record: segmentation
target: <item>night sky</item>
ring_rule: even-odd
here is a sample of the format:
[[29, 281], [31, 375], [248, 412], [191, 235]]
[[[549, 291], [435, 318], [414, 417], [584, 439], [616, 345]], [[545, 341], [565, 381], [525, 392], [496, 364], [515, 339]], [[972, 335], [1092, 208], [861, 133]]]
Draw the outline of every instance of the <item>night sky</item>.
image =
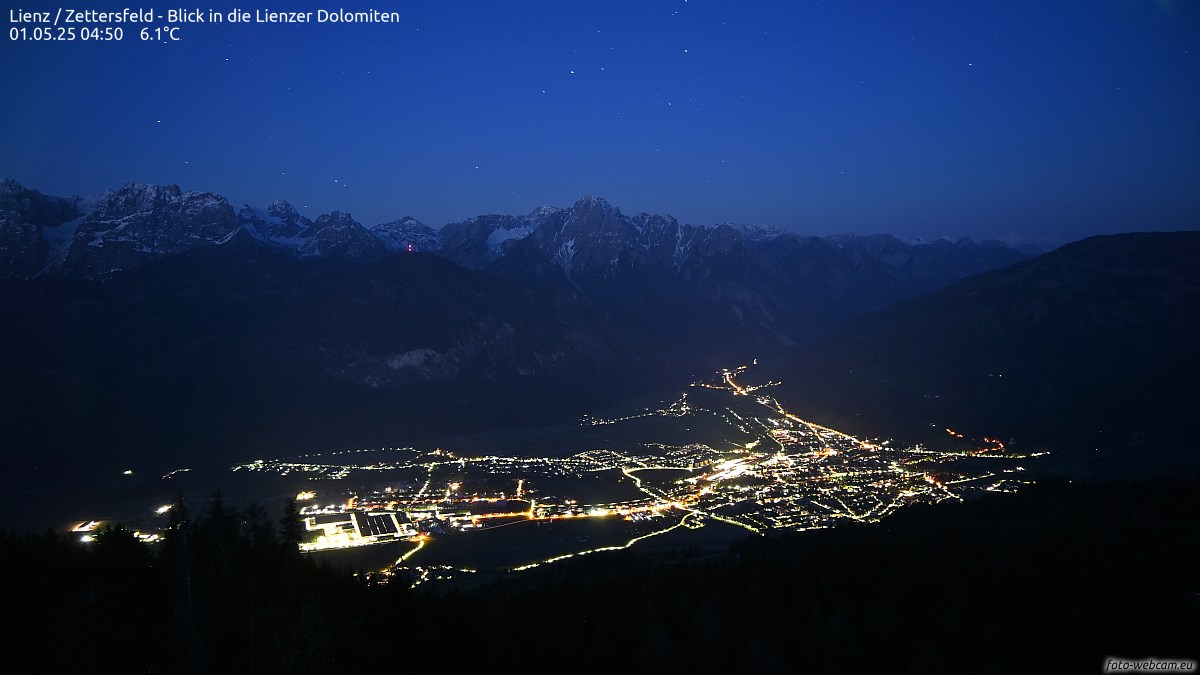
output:
[[[132, 24], [122, 44], [4, 42], [0, 49], [0, 174], [50, 194], [90, 194], [134, 180], [221, 192], [237, 205], [286, 198], [311, 217], [340, 208], [368, 226], [409, 214], [434, 227], [482, 213], [525, 213], [542, 204], [568, 206], [584, 193], [601, 195], [626, 212], [668, 213], [693, 224], [768, 223], [810, 234], [891, 232], [902, 235], [1025, 235], [1072, 239], [1096, 233], [1200, 227], [1200, 2], [1127, 0], [966, 2], [524, 1], [225, 2], [204, 0], [203, 9], [379, 9], [401, 13], [399, 25], [185, 25], [176, 44], [141, 43]], [[57, 9], [59, 0], [3, 0], [6, 33], [10, 8]], [[111, 9], [131, 3], [89, 0], [78, 8]], [[159, 11], [185, 4], [143, 2]]]

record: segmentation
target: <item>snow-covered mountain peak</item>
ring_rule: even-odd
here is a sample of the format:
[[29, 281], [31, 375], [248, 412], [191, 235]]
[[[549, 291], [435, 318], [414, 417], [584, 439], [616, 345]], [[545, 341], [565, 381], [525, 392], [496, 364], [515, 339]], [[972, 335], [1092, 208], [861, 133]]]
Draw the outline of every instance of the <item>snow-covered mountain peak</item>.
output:
[[231, 205], [223, 196], [209, 192], [184, 192], [176, 185], [156, 185], [128, 182], [118, 190], [104, 192], [96, 200], [95, 207], [79, 223], [65, 256], [64, 265], [88, 275], [106, 274], [116, 269], [129, 269], [166, 255], [178, 253], [203, 245], [216, 243], [238, 228], [239, 223]]
[[610, 214], [621, 215], [619, 210], [603, 198], [595, 195], [585, 194], [571, 207], [571, 211], [577, 214], [591, 214], [596, 213], [608, 215]]
[[303, 218], [291, 203], [285, 200], [277, 199], [268, 204], [266, 211], [267, 215], [282, 222], [291, 223], [297, 223], [308, 219]]
[[527, 219], [533, 221], [541, 221], [556, 217], [562, 214], [564, 209], [558, 207], [547, 205], [543, 205], [536, 208], [526, 216]]
[[415, 218], [408, 215], [398, 220], [376, 225], [369, 230], [370, 234], [380, 241], [388, 251], [434, 252], [441, 248], [441, 237], [439, 232], [425, 225]]
[[246, 205], [238, 214], [240, 222], [254, 238], [274, 246], [288, 248], [293, 247], [298, 236], [314, 223], [303, 216], [286, 200], [274, 200], [266, 207], [265, 211]]
[[351, 228], [357, 226], [362, 228], [361, 224], [354, 220], [350, 213], [336, 210], [329, 213], [320, 215], [314, 222], [314, 225], [324, 227], [346, 227]]

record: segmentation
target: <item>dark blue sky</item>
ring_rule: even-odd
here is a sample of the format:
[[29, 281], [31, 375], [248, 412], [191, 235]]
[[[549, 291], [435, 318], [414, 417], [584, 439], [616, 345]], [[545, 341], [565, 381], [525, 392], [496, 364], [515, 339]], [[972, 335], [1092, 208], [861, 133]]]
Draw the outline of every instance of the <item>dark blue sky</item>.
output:
[[[695, 225], [729, 221], [773, 224], [807, 233], [1016, 234], [1074, 238], [1094, 233], [1200, 227], [1200, 9], [1194, 1], [1121, 0], [968, 2], [533, 1], [209, 2], [205, 9], [375, 8], [400, 12], [399, 25], [184, 25], [178, 44], [139, 43], [132, 25], [123, 44], [3, 42], [0, 52], [0, 175], [52, 194], [94, 193], [132, 179], [221, 192], [237, 204], [287, 198], [309, 216], [339, 208], [368, 225], [410, 214], [433, 226], [483, 213], [525, 213], [542, 204], [568, 205], [585, 192], [603, 196], [626, 212], [668, 213]], [[10, 7], [57, 8], [50, 0], [3, 0], [6, 32]], [[123, 8], [122, 2], [88, 0], [87, 8]]]

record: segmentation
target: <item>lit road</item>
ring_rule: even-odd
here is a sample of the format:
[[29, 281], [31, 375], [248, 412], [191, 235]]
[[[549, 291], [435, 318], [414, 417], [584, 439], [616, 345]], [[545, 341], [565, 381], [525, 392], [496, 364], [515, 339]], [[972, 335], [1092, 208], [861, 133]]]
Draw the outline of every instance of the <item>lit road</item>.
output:
[[[635, 423], [643, 436], [688, 437], [683, 443], [640, 437], [637, 451], [596, 448], [564, 457], [465, 456], [446, 449], [427, 451], [405, 448], [319, 454], [291, 460], [259, 460], [233, 469], [305, 475], [314, 480], [333, 480], [374, 474], [407, 476], [378, 489], [339, 495], [333, 502], [316, 500], [305, 513], [324, 518], [330, 548], [371, 543], [330, 515], [351, 510], [389, 509], [422, 535], [411, 538], [415, 545], [395, 562], [396, 568], [449, 532], [491, 529], [526, 521], [583, 518], [621, 518], [636, 522], [635, 535], [622, 544], [592, 548], [532, 561], [512, 569], [523, 570], [582, 555], [624, 549], [682, 527], [697, 528], [716, 520], [758, 534], [771, 530], [800, 531], [833, 526], [841, 522], [874, 522], [909, 504], [957, 499], [974, 490], [1013, 491], [1021, 486], [1019, 461], [1038, 456], [1012, 454], [1001, 441], [985, 436], [969, 449], [963, 433], [945, 428], [965, 449], [949, 452], [864, 440], [804, 419], [786, 409], [766, 392], [777, 383], [752, 386], [739, 383], [744, 365], [692, 386], [672, 402], [617, 418], [584, 417], [584, 428]], [[603, 486], [616, 499], [586, 499], [572, 493], [574, 483]]]

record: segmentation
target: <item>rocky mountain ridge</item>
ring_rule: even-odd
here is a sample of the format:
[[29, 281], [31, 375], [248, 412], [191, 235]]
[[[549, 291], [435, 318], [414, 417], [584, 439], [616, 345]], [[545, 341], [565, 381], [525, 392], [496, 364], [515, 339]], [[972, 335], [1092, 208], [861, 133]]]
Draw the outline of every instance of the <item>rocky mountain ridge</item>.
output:
[[1112, 452], [1149, 461], [1158, 451], [1195, 448], [1190, 414], [1200, 403], [1200, 388], [1194, 375], [1200, 368], [1195, 347], [1200, 333], [1200, 231], [1099, 235], [1005, 268], [964, 279], [935, 292], [852, 318], [818, 341], [765, 369], [759, 377], [785, 382], [776, 395], [820, 422], [856, 433], [899, 437], [909, 442], [952, 442], [947, 426], [970, 438], [999, 437], [1028, 451], [1046, 447], [1086, 454]]
[[[366, 228], [346, 212], [336, 211], [310, 220], [286, 200], [276, 200], [263, 209], [245, 205], [236, 212], [226, 198], [213, 192], [185, 192], [175, 185], [162, 186], [131, 182], [91, 198], [48, 196], [10, 180], [0, 181], [0, 255], [11, 275], [27, 276], [62, 265], [87, 274], [107, 273], [124, 267], [104, 268], [106, 263], [133, 265], [143, 262], [205, 244], [217, 244], [240, 226], [258, 241], [305, 258], [338, 255], [369, 258], [386, 251], [417, 250], [439, 254], [467, 268], [482, 268], [528, 237], [568, 274], [597, 265], [614, 265], [628, 249], [640, 248], [653, 265], [678, 272], [694, 254], [727, 251], [737, 244], [752, 244], [784, 238], [827, 242], [841, 248], [856, 237], [839, 235], [819, 237], [797, 235], [770, 226], [725, 224], [706, 226], [681, 224], [671, 216], [640, 213], [629, 217], [600, 197], [586, 195], [569, 208], [542, 206], [525, 215], [483, 215], [434, 229], [409, 216]], [[66, 239], [69, 254], [41, 260], [42, 269], [12, 266], [12, 262], [38, 248], [51, 249]], [[943, 247], [951, 243], [944, 239], [906, 243], [887, 234], [860, 239], [893, 241], [901, 248]], [[996, 241], [981, 245], [1003, 249]], [[119, 250], [99, 255], [105, 247]], [[45, 240], [38, 245], [35, 234]]]
[[[961, 278], [1016, 262], [1027, 256], [1000, 243], [940, 240], [911, 244], [889, 235], [803, 236], [764, 226], [682, 224], [669, 215], [627, 215], [600, 197], [586, 195], [568, 208], [543, 206], [525, 215], [483, 215], [433, 229], [409, 217], [367, 228], [346, 212], [335, 211], [310, 220], [282, 199], [261, 210], [247, 205], [236, 211], [224, 196], [209, 192], [185, 192], [178, 187], [131, 183], [89, 199], [48, 197], [7, 180], [0, 191], [0, 273], [20, 279], [55, 272], [102, 278], [204, 246], [219, 246], [234, 240], [259, 245], [298, 259], [360, 265], [394, 252], [430, 252], [465, 268], [535, 283], [565, 284], [613, 315], [667, 334], [706, 330], [726, 344], [756, 344], [768, 349], [807, 342], [841, 319], [940, 288]], [[665, 304], [680, 311], [660, 311]]]
[[[959, 418], [935, 406], [1002, 395], [1048, 417], [1011, 424], [963, 418], [967, 426], [1048, 436], [1060, 399], [1051, 394], [1103, 371], [1131, 383], [1146, 372], [1173, 372], [1159, 355], [1185, 361], [1196, 334], [1171, 327], [1168, 341], [1153, 342], [1173, 306], [1149, 301], [1182, 292], [1195, 309], [1190, 268], [1155, 282], [1154, 267], [1183, 249], [1182, 241], [1129, 238], [1111, 245], [1079, 244], [1013, 267], [1026, 256], [1000, 244], [939, 240], [911, 245], [888, 235], [807, 237], [763, 227], [686, 225], [666, 215], [627, 215], [598, 197], [585, 197], [568, 208], [543, 207], [523, 216], [483, 215], [435, 230], [408, 218], [367, 228], [343, 211], [308, 219], [285, 201], [237, 211], [221, 195], [134, 184], [88, 199], [49, 197], [7, 181], [0, 186], [0, 313], [0, 437], [35, 451], [101, 446], [152, 457], [163, 451], [253, 453], [260, 447], [314, 448], [394, 442], [395, 438], [533, 423], [681, 382], [753, 357], [796, 364], [783, 373], [798, 410], [831, 416], [865, 414], [888, 423], [900, 400], [917, 400], [916, 413], [893, 415], [897, 425]], [[1104, 303], [1130, 290], [1124, 277], [1149, 285], [1146, 298], [1123, 301], [1110, 313]], [[1146, 406], [1103, 407], [1107, 389], [1095, 388], [1107, 418]], [[1021, 324], [1024, 316], [1058, 319], [1041, 326]], [[1150, 263], [1121, 261], [1144, 247]], [[1113, 333], [1126, 342], [1104, 342], [1095, 337]], [[1169, 410], [1140, 388], [1154, 409]]]

